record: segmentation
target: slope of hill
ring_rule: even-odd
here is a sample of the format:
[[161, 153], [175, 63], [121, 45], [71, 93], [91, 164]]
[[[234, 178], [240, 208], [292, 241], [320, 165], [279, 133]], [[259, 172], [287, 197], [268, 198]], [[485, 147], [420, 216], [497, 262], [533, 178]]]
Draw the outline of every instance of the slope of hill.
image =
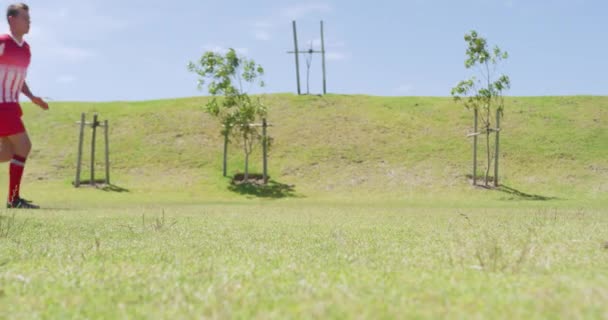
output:
[[[477, 190], [471, 187], [466, 176], [471, 170], [471, 140], [465, 136], [471, 130], [472, 114], [448, 98], [418, 97], [376, 97], [356, 95], [298, 96], [287, 94], [277, 94], [263, 97], [269, 108], [270, 133], [274, 140], [270, 156], [269, 172], [275, 185], [262, 196], [282, 196], [311, 199], [408, 200], [426, 202], [495, 200], [514, 201], [526, 200], [585, 201], [605, 203], [608, 192], [608, 97], [513, 97], [508, 99], [502, 127], [500, 176], [505, 187], [499, 191]], [[229, 179], [222, 177], [221, 159], [223, 142], [217, 122], [204, 113], [205, 96], [172, 100], [100, 103], [53, 103], [49, 112], [40, 111], [25, 103], [25, 121], [32, 137], [34, 148], [26, 169], [25, 190], [47, 201], [66, 199], [110, 197], [114, 201], [219, 201], [241, 199], [251, 190], [229, 190]], [[110, 142], [113, 184], [130, 192], [105, 193], [95, 190], [74, 191], [70, 184], [74, 178], [78, 131], [77, 124], [81, 112], [96, 113], [110, 122]], [[239, 144], [231, 144], [228, 170], [232, 174], [243, 169], [243, 157]], [[261, 153], [259, 148], [252, 156], [252, 171], [261, 171]], [[84, 177], [88, 171], [90, 130], [86, 132]], [[99, 173], [101, 168], [102, 140], [98, 136]], [[480, 168], [484, 166], [483, 147], [479, 157]]]

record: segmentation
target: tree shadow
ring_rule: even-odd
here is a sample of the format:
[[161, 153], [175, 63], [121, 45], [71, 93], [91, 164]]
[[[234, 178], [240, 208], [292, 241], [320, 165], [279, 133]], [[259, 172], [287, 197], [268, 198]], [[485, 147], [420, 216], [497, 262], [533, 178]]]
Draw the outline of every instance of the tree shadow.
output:
[[513, 196], [515, 197], [506, 200], [523, 200], [540, 201], [557, 200], [557, 197], [553, 197], [533, 194], [526, 193], [516, 189], [510, 187], [505, 185], [498, 186], [500, 187], [493, 189]]
[[95, 180], [93, 184], [91, 184], [90, 180], [81, 180], [80, 183], [79, 187], [83, 187], [94, 188], [107, 192], [118, 192], [116, 193], [130, 192], [130, 190], [125, 188], [123, 188], [113, 184], [106, 184], [104, 179], [98, 179], [100, 180]]
[[233, 181], [228, 188], [231, 191], [243, 195], [261, 198], [271, 198], [275, 199], [300, 197], [295, 192], [295, 185], [289, 185], [277, 182], [273, 180], [269, 180], [267, 184], [258, 183], [254, 180], [251, 182], [246, 182], [236, 183]]
[[[488, 176], [489, 185], [487, 186], [484, 185], [484, 176], [477, 176], [477, 183], [474, 187], [497, 191], [513, 196], [505, 199], [506, 200], [520, 200], [541, 201], [558, 200], [559, 198], [555, 197], [539, 195], [526, 193], [511, 187], [504, 185], [500, 185], [497, 187], [492, 186], [494, 180], [494, 176]], [[469, 183], [472, 183], [472, 175], [467, 173], [466, 177], [469, 181]]]
[[130, 190], [111, 184], [107, 185], [103, 185], [100, 189], [107, 192], [118, 192], [116, 193], [130, 192]]

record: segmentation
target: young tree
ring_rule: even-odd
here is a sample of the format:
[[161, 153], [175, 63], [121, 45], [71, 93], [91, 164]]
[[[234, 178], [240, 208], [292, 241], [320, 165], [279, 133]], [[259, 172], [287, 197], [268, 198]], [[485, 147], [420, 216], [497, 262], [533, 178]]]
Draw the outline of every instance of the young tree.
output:
[[244, 181], [247, 182], [249, 175], [249, 157], [253, 149], [254, 142], [259, 141], [261, 136], [257, 128], [250, 125], [255, 121], [266, 116], [268, 110], [261, 102], [259, 98], [251, 98], [243, 87], [244, 82], [250, 88], [252, 84], [264, 88], [264, 83], [261, 79], [264, 73], [264, 69], [254, 61], [238, 55], [233, 48], [224, 54], [210, 51], [205, 52], [197, 63], [190, 62], [188, 66], [189, 71], [196, 73], [200, 76], [198, 85], [201, 90], [206, 83], [208, 91], [212, 98], [206, 105], [206, 111], [218, 119], [223, 126], [222, 133], [227, 137], [231, 135], [241, 140], [245, 158], [245, 174]]
[[[486, 156], [485, 186], [488, 186], [488, 178], [492, 162], [490, 143], [490, 136], [491, 132], [496, 132], [494, 173], [494, 185], [498, 186], [499, 125], [500, 117], [503, 113], [504, 105], [503, 92], [510, 88], [510, 78], [505, 75], [496, 76], [496, 70], [500, 62], [508, 58], [508, 53], [503, 51], [497, 46], [490, 50], [485, 39], [479, 36], [476, 31], [472, 31], [464, 36], [468, 46], [466, 53], [465, 68], [476, 68], [481, 76], [480, 80], [474, 76], [467, 80], [462, 81], [450, 91], [456, 102], [462, 101], [467, 109], [473, 109], [475, 117], [474, 125], [475, 129], [474, 136], [473, 184], [476, 180], [476, 162], [477, 134], [486, 134]], [[492, 128], [491, 114], [494, 107], [496, 111], [496, 129]], [[482, 131], [477, 132], [478, 120], [478, 115], [481, 110]]]

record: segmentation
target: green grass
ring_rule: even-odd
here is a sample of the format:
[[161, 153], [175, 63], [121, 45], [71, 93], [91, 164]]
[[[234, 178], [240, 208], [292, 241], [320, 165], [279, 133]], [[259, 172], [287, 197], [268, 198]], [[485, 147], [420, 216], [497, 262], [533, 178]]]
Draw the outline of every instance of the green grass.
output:
[[[234, 187], [221, 174], [222, 141], [217, 123], [202, 111], [206, 98], [135, 102], [89, 103], [54, 103], [45, 114], [25, 104], [25, 121], [35, 146], [27, 164], [22, 193], [44, 207], [38, 211], [0, 210], [0, 319], [49, 318], [411, 318], [608, 318], [608, 249], [604, 248], [608, 239], [608, 97], [516, 97], [507, 99], [501, 144], [501, 190], [473, 189], [465, 176], [470, 173], [471, 144], [465, 136], [470, 130], [471, 114], [447, 98], [346, 96], [332, 95], [322, 97], [281, 94], [264, 97], [270, 109], [271, 134], [275, 139], [268, 164], [272, 181], [266, 188]], [[79, 113], [97, 112], [110, 122], [113, 189], [73, 188]], [[229, 173], [234, 174], [244, 168], [240, 148], [234, 144], [230, 150]], [[261, 169], [260, 150], [254, 151], [253, 172]], [[88, 177], [88, 150], [83, 176]], [[6, 185], [6, 175], [1, 175], [0, 185]]]
[[608, 217], [605, 210], [533, 209], [415, 209], [390, 205], [295, 205], [274, 203], [262, 205], [254, 204], [144, 207], [123, 209], [55, 210], [19, 214], [17, 226], [8, 238], [0, 239], [0, 318], [20, 319], [27, 318], [221, 318], [439, 318], [607, 318], [608, 278], [608, 251], [601, 246], [608, 238]]

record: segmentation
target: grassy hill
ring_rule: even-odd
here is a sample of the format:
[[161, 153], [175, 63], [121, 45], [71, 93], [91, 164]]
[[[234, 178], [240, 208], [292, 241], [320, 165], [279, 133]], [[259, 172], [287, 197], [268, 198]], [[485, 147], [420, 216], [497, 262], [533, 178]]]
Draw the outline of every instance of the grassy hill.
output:
[[[270, 159], [271, 188], [260, 195], [245, 189], [230, 190], [230, 180], [221, 176], [222, 141], [217, 123], [202, 111], [206, 98], [137, 102], [93, 103], [53, 103], [51, 112], [42, 112], [26, 104], [26, 121], [34, 140], [34, 151], [27, 165], [23, 195], [43, 205], [43, 210], [0, 210], [0, 319], [59, 318], [240, 318], [255, 319], [324, 318], [485, 318], [496, 319], [607, 318], [608, 258], [608, 97], [509, 98], [503, 124], [501, 175], [505, 187], [495, 191], [469, 185], [471, 146], [466, 134], [470, 131], [471, 114], [447, 98], [390, 98], [359, 96], [315, 96], [272, 95], [265, 98], [270, 107], [271, 133], [275, 140]], [[89, 188], [73, 189], [79, 117], [81, 112], [97, 112], [111, 123], [112, 191]], [[231, 146], [230, 173], [243, 169], [240, 148]], [[262, 164], [258, 159], [253, 169], [258, 172]], [[281, 186], [295, 186], [286, 192]]]
[[[499, 190], [476, 190], [471, 187], [466, 176], [470, 174], [471, 140], [465, 136], [471, 129], [472, 113], [448, 98], [420, 97], [377, 97], [357, 95], [297, 96], [289, 94], [277, 94], [263, 97], [269, 106], [269, 121], [274, 125], [269, 131], [274, 140], [269, 162], [269, 174], [277, 184], [294, 186], [289, 198], [339, 200], [344, 199], [452, 203], [466, 204], [477, 201], [522, 201], [543, 199], [563, 203], [605, 203], [608, 191], [608, 97], [515, 97], [507, 99], [502, 127], [500, 176], [506, 188]], [[75, 201], [104, 198], [120, 202], [181, 201], [186, 202], [235, 200], [255, 196], [229, 190], [229, 180], [221, 175], [222, 140], [217, 122], [204, 112], [205, 97], [135, 102], [87, 103], [53, 103], [48, 113], [24, 103], [26, 125], [31, 134], [34, 148], [26, 170], [24, 193], [34, 198], [46, 201]], [[113, 184], [130, 192], [105, 193], [98, 190], [74, 190], [71, 186], [74, 177], [80, 112], [87, 112], [89, 120], [94, 112], [110, 122], [110, 141]], [[244, 168], [241, 148], [235, 144], [230, 149], [229, 171], [232, 175]], [[261, 148], [252, 155], [253, 171], [261, 172]], [[88, 176], [89, 150], [85, 148], [84, 177]], [[98, 159], [102, 160], [102, 141], [98, 135]], [[483, 147], [480, 152], [480, 167], [484, 164]], [[104, 173], [99, 160], [98, 173]], [[85, 142], [88, 148], [90, 129]]]

